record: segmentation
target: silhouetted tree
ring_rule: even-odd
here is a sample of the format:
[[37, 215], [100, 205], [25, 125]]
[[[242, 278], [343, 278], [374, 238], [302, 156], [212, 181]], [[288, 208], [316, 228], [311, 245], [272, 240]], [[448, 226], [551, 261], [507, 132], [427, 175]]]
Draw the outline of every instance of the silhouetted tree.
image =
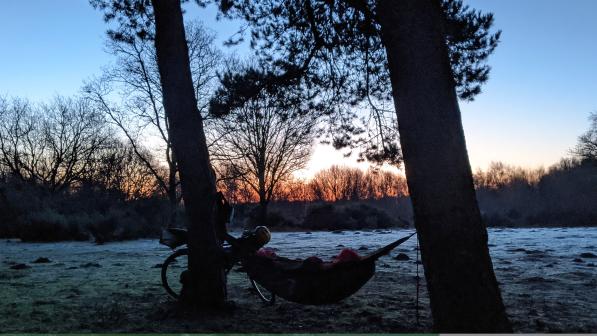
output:
[[589, 115], [590, 126], [588, 130], [578, 138], [578, 142], [576, 146], [573, 150], [573, 154], [582, 160], [592, 162], [597, 162], [597, 112], [594, 112]]
[[498, 189], [516, 184], [521, 184], [532, 185], [536, 184], [545, 173], [543, 168], [534, 169], [534, 170], [511, 166], [500, 162], [492, 162], [486, 171], [478, 170], [474, 175], [475, 188], [480, 189]]
[[406, 184], [403, 178], [397, 174], [386, 171], [378, 171], [370, 170], [365, 172], [357, 168], [343, 167], [334, 165], [329, 168], [321, 170], [314, 175], [309, 184], [314, 199], [333, 202], [337, 201], [346, 200], [357, 201], [355, 200], [374, 199], [403, 196], [407, 195], [406, 188]]
[[291, 179], [286, 181], [282, 187], [278, 188], [274, 196], [275, 200], [280, 200], [293, 202], [296, 201], [314, 201], [315, 199], [311, 190], [308, 184], [305, 180], [301, 179]]
[[103, 149], [109, 147], [109, 134], [107, 125], [99, 112], [88, 105], [88, 101], [82, 98], [74, 98], [56, 97], [51, 103], [35, 105], [21, 99], [14, 99], [10, 102], [4, 97], [0, 103], [0, 163], [13, 175], [24, 181], [43, 185], [52, 191], [61, 191], [82, 180], [92, 170], [95, 156]]
[[[490, 33], [493, 17], [470, 9], [457, 0], [406, 0], [332, 1], [318, 0], [296, 1], [270, 0], [265, 1], [228, 0], [219, 2], [221, 10], [231, 16], [244, 19], [251, 28], [251, 41], [263, 63], [271, 65], [269, 73], [255, 81], [255, 87], [265, 88], [303, 81], [303, 87], [354, 105], [371, 95], [382, 101], [394, 100], [409, 189], [413, 204], [434, 321], [434, 328], [441, 332], [460, 331], [511, 331], [505, 311], [487, 247], [487, 233], [482, 223], [475, 195], [457, 98], [471, 99], [480, 92], [480, 87], [488, 78], [489, 68], [484, 62], [498, 44], [499, 34]], [[218, 98], [221, 111], [237, 105], [256, 91], [239, 84], [251, 78], [223, 81], [225, 94]], [[381, 152], [383, 157], [396, 158], [396, 146], [387, 145]], [[322, 111], [329, 100], [314, 98], [314, 106]], [[350, 143], [352, 138], [340, 132], [338, 145]], [[347, 134], [359, 130], [345, 128]]]
[[[180, 0], [92, 0], [93, 5], [103, 10], [107, 21], [116, 20], [118, 26], [107, 33], [116, 40], [129, 41], [135, 37], [154, 39], [165, 114], [170, 126], [170, 140], [175, 154], [180, 176], [183, 200], [188, 218], [189, 240], [189, 268], [184, 280], [182, 296], [183, 300], [194, 305], [214, 307], [222, 304], [225, 297], [225, 285], [221, 254], [221, 246], [216, 236], [214, 226], [215, 213], [214, 209], [216, 196], [215, 177], [210, 163], [208, 149], [201, 115], [198, 110], [189, 60], [189, 51], [186, 41]], [[153, 24], [155, 28], [155, 34], [151, 29]]]
[[[110, 139], [106, 146], [95, 153], [91, 159], [91, 166], [87, 174], [83, 175], [82, 183], [98, 186], [107, 191], [113, 191], [117, 194], [122, 195], [127, 200], [135, 200], [144, 198], [148, 198], [155, 195], [159, 195], [159, 187], [153, 174], [135, 152], [135, 149], [129, 144], [116, 139]], [[154, 163], [155, 160], [150, 153], [144, 153], [144, 158]]]
[[[117, 59], [116, 64], [105, 70], [102, 76], [88, 83], [84, 89], [88, 96], [123, 133], [131, 145], [134, 152], [152, 173], [158, 184], [170, 201], [171, 213], [169, 222], [173, 225], [181, 195], [179, 191], [178, 171], [170, 140], [170, 127], [164, 112], [160, 80], [154, 43], [147, 39], [134, 36], [127, 40], [109, 39], [106, 47]], [[199, 111], [206, 117], [208, 101], [221, 57], [220, 53], [213, 45], [215, 36], [198, 22], [192, 22], [186, 26], [186, 32], [193, 83]], [[115, 103], [109, 99], [115, 92], [122, 103]], [[166, 174], [162, 174], [160, 161], [166, 162], [167, 167]], [[157, 156], [160, 160], [150, 160], [148, 155]], [[150, 143], [151, 150], [145, 150]], [[151, 25], [150, 30], [156, 29]]]
[[234, 178], [242, 180], [247, 185], [259, 196], [259, 221], [265, 225], [267, 217], [267, 206], [272, 199], [277, 187], [290, 178], [293, 172], [303, 169], [309, 158], [312, 145], [316, 132], [317, 120], [313, 114], [306, 114], [296, 107], [276, 97], [263, 92], [232, 111], [218, 120], [214, 120], [214, 136], [217, 140], [217, 145], [213, 147], [213, 159], [228, 169]]
[[549, 227], [560, 226], [593, 226], [597, 217], [597, 210], [594, 205], [597, 201], [597, 171], [592, 163], [588, 161], [582, 161], [578, 158], [563, 158], [557, 163], [551, 166], [546, 170], [542, 168], [533, 169], [510, 166], [502, 163], [492, 163], [486, 171], [479, 170], [475, 175], [475, 183], [477, 190], [477, 197], [487, 226], [509, 226], [513, 227], [528, 226]]

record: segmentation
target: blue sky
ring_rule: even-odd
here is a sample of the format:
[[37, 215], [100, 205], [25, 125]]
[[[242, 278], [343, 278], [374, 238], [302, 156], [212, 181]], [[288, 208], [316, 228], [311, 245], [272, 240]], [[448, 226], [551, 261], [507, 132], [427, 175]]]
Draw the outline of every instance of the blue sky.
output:
[[473, 166], [483, 166], [491, 160], [502, 160], [506, 162], [528, 166], [548, 165], [567, 153], [568, 149], [573, 146], [578, 135], [588, 127], [587, 114], [597, 110], [597, 0], [571, 0], [567, 1], [545, 0], [469, 0], [470, 7], [495, 13], [495, 26], [502, 30], [502, 42], [489, 62], [493, 69], [488, 83], [484, 86], [482, 94], [472, 103], [461, 104], [469, 152]]
[[[530, 167], [552, 164], [565, 155], [576, 139], [588, 127], [587, 115], [597, 109], [597, 0], [467, 0], [467, 4], [479, 9], [494, 12], [496, 21], [495, 26], [503, 31], [502, 42], [489, 62], [493, 69], [490, 80], [483, 88], [483, 92], [473, 103], [462, 103], [463, 121], [473, 168], [485, 168], [492, 160]], [[3, 0], [0, 15], [0, 94], [4, 95], [26, 97], [38, 101], [46, 100], [57, 94], [69, 95], [77, 93], [84, 79], [100, 72], [101, 67], [111, 62], [112, 58], [103, 51], [106, 26], [102, 19], [101, 13], [91, 8], [86, 0]], [[218, 33], [220, 42], [236, 30], [236, 25], [228, 22], [216, 22], [214, 8], [200, 10], [192, 3], [187, 5], [189, 17], [200, 17], [212, 29]], [[309, 167], [313, 170], [343, 161], [341, 155], [321, 146], [315, 152]]]

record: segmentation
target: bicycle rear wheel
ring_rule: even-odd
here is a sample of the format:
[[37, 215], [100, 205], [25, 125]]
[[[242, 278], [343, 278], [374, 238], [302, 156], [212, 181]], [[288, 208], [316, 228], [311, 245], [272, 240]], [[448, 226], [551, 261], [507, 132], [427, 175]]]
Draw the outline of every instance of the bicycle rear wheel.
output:
[[268, 305], [273, 305], [275, 302], [276, 297], [274, 293], [271, 292], [257, 283], [256, 281], [249, 277], [249, 280], [252, 286], [261, 300]]
[[181, 276], [188, 266], [188, 249], [184, 248], [176, 251], [168, 257], [162, 265], [161, 272], [162, 285], [168, 294], [175, 299], [179, 299], [182, 289]]

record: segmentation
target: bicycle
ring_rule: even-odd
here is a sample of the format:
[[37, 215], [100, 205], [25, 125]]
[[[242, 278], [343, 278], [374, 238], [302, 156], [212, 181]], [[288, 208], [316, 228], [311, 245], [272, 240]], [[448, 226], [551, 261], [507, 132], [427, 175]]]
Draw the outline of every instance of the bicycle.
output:
[[[171, 228], [163, 231], [160, 243], [170, 247], [175, 250], [172, 254], [167, 257], [161, 267], [161, 276], [162, 284], [168, 294], [173, 298], [178, 300], [182, 289], [182, 285], [180, 281], [182, 272], [187, 269], [188, 261], [188, 248], [184, 247], [187, 243], [187, 230]], [[231, 269], [236, 265], [242, 266], [242, 253], [248, 253], [237, 247], [242, 243], [250, 240], [251, 234], [255, 234], [255, 231], [263, 227], [258, 227], [252, 232], [245, 232], [241, 238], [234, 238], [226, 233], [227, 238], [222, 247], [226, 257], [224, 267], [226, 279]], [[276, 296], [261, 286], [247, 274], [248, 280], [260, 299], [266, 304], [271, 305], [275, 304]], [[268, 236], [270, 231], [267, 231]]]

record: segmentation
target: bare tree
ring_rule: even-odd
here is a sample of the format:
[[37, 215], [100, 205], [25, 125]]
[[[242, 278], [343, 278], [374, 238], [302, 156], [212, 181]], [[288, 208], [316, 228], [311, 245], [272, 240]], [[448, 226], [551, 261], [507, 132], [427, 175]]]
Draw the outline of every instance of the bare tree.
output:
[[0, 147], [1, 155], [0, 159], [3, 170], [19, 179], [33, 181], [35, 178], [31, 171], [25, 168], [31, 166], [31, 162], [35, 162], [41, 151], [40, 144], [34, 139], [39, 131], [32, 115], [31, 107], [29, 102], [25, 100], [15, 99], [10, 100], [3, 96], [0, 100], [0, 119], [3, 121], [0, 124]]
[[[91, 162], [92, 165], [83, 180], [83, 184], [97, 186], [104, 190], [113, 192], [117, 194], [125, 200], [131, 200], [149, 197], [159, 193], [160, 189], [152, 173], [141, 159], [136, 155], [134, 150], [131, 145], [115, 138], [110, 140], [109, 144], [95, 154]], [[154, 160], [148, 152], [145, 157]]]
[[[170, 223], [174, 222], [177, 207], [181, 198], [179, 187], [178, 169], [170, 138], [170, 126], [164, 110], [161, 84], [154, 42], [137, 36], [126, 40], [108, 39], [107, 50], [117, 58], [115, 65], [105, 70], [103, 76], [92, 81], [84, 87], [87, 94], [115, 125], [121, 130], [136, 155], [152, 174], [163, 193], [168, 197], [171, 207]], [[215, 34], [207, 30], [200, 22], [195, 21], [187, 24], [185, 28], [194, 90], [199, 112], [206, 118], [209, 98], [221, 57], [221, 53], [214, 46]], [[120, 103], [115, 103], [110, 98], [115, 95], [119, 97]], [[162, 168], [163, 164], [167, 167], [165, 175]]]
[[584, 161], [588, 161], [597, 162], [597, 112], [592, 112], [589, 117], [589, 120], [591, 123], [589, 130], [588, 130], [578, 138], [578, 142], [576, 146], [572, 151], [574, 155]]
[[317, 130], [317, 121], [311, 114], [303, 115], [299, 109], [284, 103], [266, 93], [262, 92], [242, 106], [234, 110], [227, 116], [214, 121], [214, 131], [211, 136], [218, 139], [217, 145], [212, 148], [212, 158], [222, 167], [227, 167], [227, 173], [247, 184], [259, 196], [259, 220], [264, 224], [267, 217], [267, 207], [280, 183], [290, 178], [292, 173], [303, 168], [309, 158], [314, 136]]
[[82, 98], [72, 98], [56, 97], [51, 103], [36, 106], [24, 100], [14, 99], [9, 103], [5, 98], [0, 104], [0, 113], [3, 121], [0, 127], [0, 162], [11, 174], [23, 180], [45, 185], [52, 191], [59, 191], [69, 187], [74, 183], [81, 181], [91, 168], [93, 156], [100, 150], [108, 145], [109, 134], [104, 121], [100, 113], [89, 106], [88, 101]]
[[341, 167], [335, 165], [327, 169], [318, 172], [310, 182], [309, 185], [314, 195], [315, 199], [335, 202], [342, 199], [342, 184], [340, 173]]
[[309, 187], [313, 195], [314, 199], [333, 202], [344, 200], [353, 200], [374, 199], [403, 196], [407, 194], [405, 179], [397, 174], [387, 171], [369, 170], [365, 172], [358, 168], [343, 167], [334, 165], [329, 168], [320, 171], [313, 177], [309, 183]]

